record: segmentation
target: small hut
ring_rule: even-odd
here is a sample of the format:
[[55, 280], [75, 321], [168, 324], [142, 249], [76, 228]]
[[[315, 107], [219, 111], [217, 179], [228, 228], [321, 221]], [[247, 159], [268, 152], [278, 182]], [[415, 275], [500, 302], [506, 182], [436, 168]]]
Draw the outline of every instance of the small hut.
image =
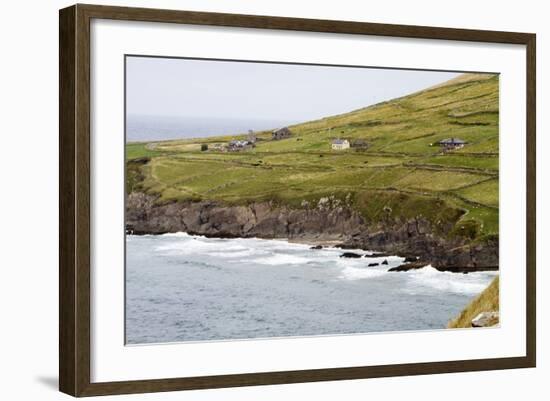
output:
[[363, 151], [368, 149], [369, 145], [364, 139], [355, 139], [350, 142], [350, 147], [355, 149], [357, 151]]
[[291, 137], [291, 132], [289, 128], [288, 127], [284, 127], [282, 128], [277, 129], [273, 131], [272, 132], [272, 140], [278, 140], [285, 139]]

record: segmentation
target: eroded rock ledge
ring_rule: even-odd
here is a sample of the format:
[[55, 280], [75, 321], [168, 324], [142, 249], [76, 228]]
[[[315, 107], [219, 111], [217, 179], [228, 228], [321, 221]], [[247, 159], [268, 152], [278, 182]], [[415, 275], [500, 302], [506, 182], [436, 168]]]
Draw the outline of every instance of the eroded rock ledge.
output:
[[192, 234], [216, 237], [254, 237], [270, 239], [279, 238], [314, 242], [339, 240], [342, 248], [357, 248], [405, 256], [413, 256], [430, 263], [439, 270], [460, 271], [492, 270], [498, 268], [498, 237], [487, 238], [482, 241], [473, 242], [469, 239], [438, 234], [429, 221], [421, 217], [406, 221], [389, 220], [373, 224], [367, 223], [359, 213], [346, 206], [305, 208], [295, 209], [275, 205], [269, 202], [263, 202], [240, 206], [232, 206], [210, 201], [183, 201], [158, 204], [154, 196], [138, 192], [134, 192], [128, 195], [126, 208], [127, 231], [136, 234], [158, 234], [170, 232], [185, 232]]

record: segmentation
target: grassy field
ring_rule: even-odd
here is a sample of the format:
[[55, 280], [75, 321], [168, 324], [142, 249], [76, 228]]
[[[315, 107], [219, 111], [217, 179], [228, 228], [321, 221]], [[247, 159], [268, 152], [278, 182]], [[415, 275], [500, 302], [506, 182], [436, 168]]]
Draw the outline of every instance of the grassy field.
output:
[[448, 323], [448, 328], [469, 328], [473, 319], [482, 312], [486, 312], [499, 311], [499, 277], [497, 276], [485, 290], [478, 296], [455, 318]]
[[[477, 236], [498, 233], [498, 175], [499, 167], [498, 120], [498, 76], [486, 74], [465, 74], [455, 79], [414, 94], [343, 114], [291, 126], [292, 138], [272, 142], [269, 131], [259, 133], [256, 148], [239, 152], [223, 152], [213, 149], [213, 145], [226, 143], [232, 139], [244, 139], [244, 135], [148, 143], [127, 143], [127, 166], [128, 188], [158, 194], [160, 202], [172, 200], [214, 200], [235, 204], [266, 200], [296, 207], [317, 202], [321, 197], [332, 196], [350, 199], [353, 205], [370, 222], [389, 217], [406, 218], [422, 215], [435, 223], [452, 219], [460, 227], [473, 225]], [[330, 143], [333, 138], [362, 139], [369, 143], [368, 150], [359, 152], [353, 149], [332, 151]], [[463, 148], [444, 153], [437, 144], [439, 140], [452, 137], [461, 138], [469, 143]], [[200, 151], [202, 143], [209, 144], [209, 151]]]

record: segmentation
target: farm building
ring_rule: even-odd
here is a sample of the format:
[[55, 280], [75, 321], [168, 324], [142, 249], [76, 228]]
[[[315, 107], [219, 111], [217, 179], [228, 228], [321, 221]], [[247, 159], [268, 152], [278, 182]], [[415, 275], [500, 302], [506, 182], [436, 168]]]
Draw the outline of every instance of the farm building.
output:
[[365, 150], [367, 150], [369, 146], [369, 144], [363, 139], [355, 139], [350, 142], [350, 147], [353, 148], [358, 151]]
[[350, 148], [350, 142], [346, 139], [336, 139], [332, 141], [332, 150], [342, 150]]
[[439, 145], [446, 150], [459, 149], [463, 147], [467, 142], [461, 139], [457, 138], [450, 138], [439, 141]]
[[233, 140], [228, 143], [227, 150], [230, 151], [240, 151], [249, 149], [255, 146], [254, 143], [251, 142], [247, 140]]
[[272, 132], [272, 140], [279, 140], [283, 139], [288, 138], [291, 136], [291, 132], [289, 128], [288, 127], [285, 127], [277, 129], [273, 131]]
[[257, 139], [256, 133], [252, 130], [248, 130], [248, 133], [247, 138], [248, 142], [252, 143], [256, 143]]

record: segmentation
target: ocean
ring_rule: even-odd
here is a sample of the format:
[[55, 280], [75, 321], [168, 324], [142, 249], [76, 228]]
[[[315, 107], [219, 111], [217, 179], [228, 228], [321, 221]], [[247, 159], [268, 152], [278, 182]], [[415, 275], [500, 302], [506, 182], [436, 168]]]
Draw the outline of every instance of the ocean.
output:
[[126, 142], [133, 142], [167, 140], [205, 137], [212, 136], [245, 134], [249, 130], [258, 131], [278, 128], [296, 123], [296, 121], [284, 120], [276, 120], [252, 118], [207, 118], [185, 117], [138, 116], [128, 115], [126, 121]]
[[[133, 344], [303, 336], [350, 334], [376, 332], [441, 329], [490, 283], [497, 272], [479, 272], [467, 274], [440, 272], [430, 267], [408, 272], [387, 272], [388, 268], [401, 264], [403, 259], [395, 256], [383, 257], [341, 258], [342, 250], [337, 248], [310, 249], [310, 245], [293, 243], [281, 240], [247, 239], [218, 239], [177, 233], [163, 235], [127, 236], [126, 293], [126, 343]], [[368, 263], [382, 263], [385, 259], [389, 264], [368, 267]], [[354, 250], [362, 255], [371, 255], [366, 251]]]

